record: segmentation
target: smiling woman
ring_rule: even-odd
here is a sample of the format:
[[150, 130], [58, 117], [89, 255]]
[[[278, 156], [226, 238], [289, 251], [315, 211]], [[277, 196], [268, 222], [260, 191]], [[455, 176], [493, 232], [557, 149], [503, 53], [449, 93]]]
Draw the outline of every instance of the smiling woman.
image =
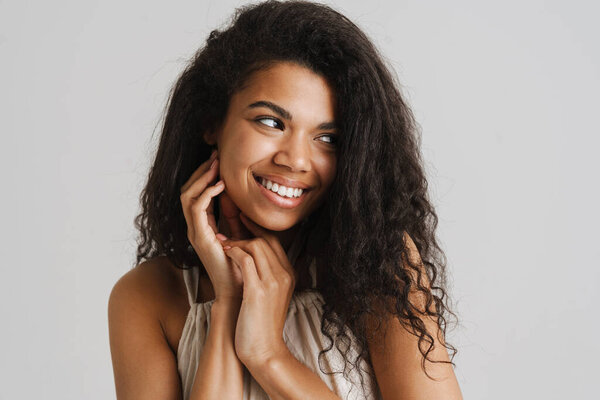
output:
[[[322, 139], [335, 135], [331, 128], [334, 124], [335, 98], [332, 90], [326, 80], [309, 69], [292, 62], [280, 62], [255, 73], [243, 89], [234, 94], [231, 98], [225, 119], [219, 128], [204, 135], [205, 141], [218, 149], [221, 179], [225, 182], [227, 194], [242, 212], [258, 224], [270, 230], [278, 232], [297, 229], [300, 222], [308, 217], [322, 204], [335, 176], [337, 154], [335, 145]], [[293, 196], [294, 189], [302, 189], [302, 195], [298, 198]], [[266, 181], [265, 186], [272, 182], [268, 189], [262, 185], [262, 179]], [[256, 178], [262, 178], [259, 186]]]
[[437, 216], [428, 199], [415, 124], [393, 78], [370, 41], [356, 25], [328, 6], [303, 1], [271, 1], [239, 8], [229, 28], [211, 34], [176, 83], [170, 98], [158, 150], [142, 195], [142, 211], [135, 221], [140, 234], [136, 266], [114, 285], [108, 304], [111, 351], [118, 399], [220, 399], [229, 398], [262, 399], [318, 398], [371, 399], [461, 399], [461, 395], [447, 350], [456, 350], [445, 341], [446, 316], [453, 315], [446, 305], [444, 256], [435, 239]]

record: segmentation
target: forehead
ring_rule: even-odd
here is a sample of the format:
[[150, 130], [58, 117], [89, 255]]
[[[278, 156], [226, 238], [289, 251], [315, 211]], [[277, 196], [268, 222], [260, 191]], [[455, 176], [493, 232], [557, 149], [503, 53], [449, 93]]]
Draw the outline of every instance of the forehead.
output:
[[266, 69], [260, 70], [251, 75], [241, 90], [232, 95], [231, 104], [237, 108], [244, 108], [256, 101], [265, 100], [273, 102], [291, 111], [293, 116], [305, 114], [311, 114], [315, 119], [330, 120], [334, 118], [335, 98], [334, 92], [325, 78], [309, 69], [294, 63], [282, 62], [273, 65]]

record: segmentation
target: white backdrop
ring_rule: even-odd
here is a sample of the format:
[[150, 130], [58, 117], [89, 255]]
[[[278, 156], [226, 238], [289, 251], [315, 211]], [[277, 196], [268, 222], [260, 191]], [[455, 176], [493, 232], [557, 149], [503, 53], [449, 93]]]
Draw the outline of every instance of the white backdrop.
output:
[[[598, 3], [581, 1], [356, 1], [328, 2], [360, 25], [380, 48], [398, 75], [423, 132], [423, 148], [432, 196], [440, 218], [439, 237], [448, 257], [451, 291], [462, 324], [450, 332], [449, 341], [459, 348], [456, 373], [466, 399], [595, 399], [599, 352], [598, 340], [599, 222], [598, 155], [600, 71]], [[107, 327], [107, 299], [114, 282], [132, 266], [135, 253], [134, 217], [138, 212], [138, 198], [159, 133], [161, 113], [170, 88], [190, 56], [202, 45], [209, 31], [222, 25], [243, 1], [0, 1], [0, 112], [2, 193], [0, 308], [1, 312], [0, 399], [106, 399], [115, 397]]]

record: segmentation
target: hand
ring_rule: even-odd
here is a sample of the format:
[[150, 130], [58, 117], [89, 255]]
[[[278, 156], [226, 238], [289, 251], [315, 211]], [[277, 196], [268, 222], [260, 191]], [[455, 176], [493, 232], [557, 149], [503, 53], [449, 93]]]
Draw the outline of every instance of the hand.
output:
[[230, 258], [238, 267], [243, 279], [243, 297], [236, 327], [235, 338], [235, 349], [239, 359], [249, 368], [262, 365], [270, 358], [285, 354], [288, 350], [283, 338], [283, 330], [290, 302], [295, 286], [295, 273], [278, 238], [250, 220], [245, 215], [241, 214], [241, 222], [257, 237], [249, 240], [226, 240], [221, 243], [224, 247], [226, 256]]
[[[198, 255], [208, 274], [214, 289], [216, 299], [242, 299], [242, 274], [225, 255], [217, 234], [224, 238], [223, 234], [218, 234], [214, 213], [213, 198], [221, 193], [226, 188], [222, 180], [211, 186], [208, 185], [216, 180], [218, 173], [218, 160], [216, 150], [207, 161], [201, 164], [182, 187], [180, 198], [187, 227], [187, 236], [192, 246]], [[228, 222], [235, 224], [235, 206], [228, 196], [229, 202], [221, 202], [229, 217]], [[239, 228], [235, 228], [231, 232], [244, 233]], [[215, 162], [211, 169], [211, 162]]]

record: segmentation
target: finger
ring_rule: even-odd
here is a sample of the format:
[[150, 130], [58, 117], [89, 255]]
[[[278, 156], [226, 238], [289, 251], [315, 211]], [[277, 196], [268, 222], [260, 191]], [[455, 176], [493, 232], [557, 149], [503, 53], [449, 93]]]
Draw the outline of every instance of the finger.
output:
[[[201, 176], [194, 181], [181, 195], [180, 198], [184, 214], [186, 221], [193, 221], [193, 216], [190, 210], [195, 201], [196, 198], [201, 195], [208, 185], [208, 184], [216, 179], [218, 171], [218, 159], [214, 159], [215, 164]], [[213, 208], [212, 204], [208, 204], [205, 209], [207, 211], [212, 214], [213, 212]], [[211, 223], [215, 225], [214, 218]]]
[[211, 238], [218, 242], [213, 229], [208, 223], [208, 218], [206, 210], [207, 210], [212, 199], [224, 190], [225, 186], [223, 181], [219, 180], [216, 184], [205, 189], [203, 193], [195, 200], [191, 207], [192, 217], [192, 225], [194, 229], [194, 234], [198, 237]]
[[292, 272], [293, 268], [289, 262], [287, 255], [280, 242], [278, 238], [273, 234], [257, 224], [249, 218], [244, 214], [240, 212], [240, 219], [244, 224], [256, 237], [260, 237], [266, 240], [283, 265], [288, 271]]
[[224, 240], [220, 243], [225, 247], [238, 247], [253, 257], [259, 279], [263, 282], [271, 281], [280, 276], [282, 273], [287, 274], [288, 272], [286, 267], [282, 263], [274, 252], [269, 244], [262, 238], [249, 240]]
[[253, 257], [259, 278], [264, 282], [270, 281], [274, 280], [274, 275], [279, 268], [280, 262], [277, 257], [273, 253], [269, 245], [264, 239], [254, 239], [247, 243], [246, 246], [241, 248]]
[[[260, 280], [252, 256], [247, 253], [238, 247], [233, 247], [224, 250], [226, 255], [240, 268], [244, 283], [244, 288], [258, 288], [260, 285]], [[244, 290], [244, 298], [247, 294], [248, 291]]]

